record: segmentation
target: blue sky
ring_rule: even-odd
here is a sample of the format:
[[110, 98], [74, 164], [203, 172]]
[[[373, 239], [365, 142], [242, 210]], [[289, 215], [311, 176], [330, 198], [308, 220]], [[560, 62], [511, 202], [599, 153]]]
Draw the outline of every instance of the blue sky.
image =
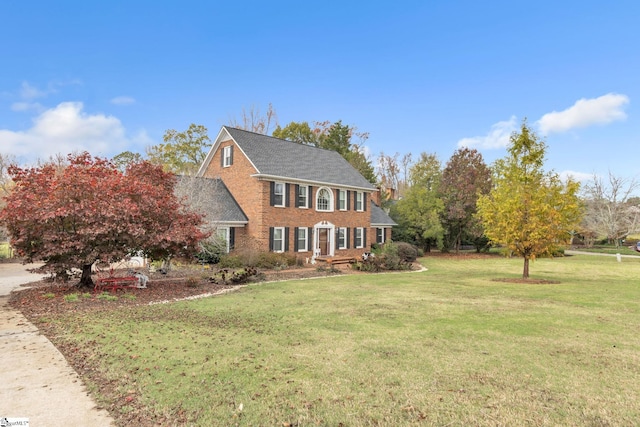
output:
[[632, 179], [640, 173], [640, 24], [640, 2], [625, 0], [608, 2], [584, 1], [400, 1], [396, 2], [332, 1], [312, 2], [120, 1], [105, 2], [4, 0], [0, 2], [0, 59], [0, 152], [15, 155], [24, 165], [57, 153], [85, 150], [107, 158], [126, 150], [143, 152], [146, 146], [160, 143], [166, 129], [184, 130], [192, 123], [205, 125], [213, 139], [222, 125], [252, 106], [264, 111], [271, 102], [282, 126], [292, 121], [341, 121], [371, 135], [365, 143], [373, 161], [379, 153], [436, 153], [444, 164], [460, 145], [479, 149], [488, 164], [505, 155], [509, 135], [526, 119], [548, 143], [546, 169], [581, 177], [611, 173]]

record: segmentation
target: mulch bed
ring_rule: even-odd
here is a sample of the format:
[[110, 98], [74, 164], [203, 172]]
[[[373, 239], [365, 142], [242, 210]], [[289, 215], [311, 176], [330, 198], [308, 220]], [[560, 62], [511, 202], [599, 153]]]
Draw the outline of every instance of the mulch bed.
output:
[[[32, 322], [36, 322], [43, 317], [52, 317], [60, 314], [109, 310], [127, 306], [137, 306], [155, 303], [173, 301], [204, 295], [221, 293], [230, 289], [233, 285], [211, 283], [206, 278], [209, 272], [190, 269], [176, 269], [166, 274], [150, 273], [148, 287], [144, 289], [129, 288], [107, 293], [118, 298], [106, 300], [100, 293], [93, 293], [93, 289], [79, 288], [75, 286], [74, 282], [58, 283], [46, 280], [30, 283], [18, 291], [11, 292], [8, 304], [21, 312]], [[335, 272], [308, 267], [309, 268], [294, 268], [283, 270], [260, 270], [256, 281], [275, 281], [335, 275]], [[340, 275], [356, 273], [347, 266], [339, 270]], [[73, 294], [78, 295], [77, 301], [66, 300]]]

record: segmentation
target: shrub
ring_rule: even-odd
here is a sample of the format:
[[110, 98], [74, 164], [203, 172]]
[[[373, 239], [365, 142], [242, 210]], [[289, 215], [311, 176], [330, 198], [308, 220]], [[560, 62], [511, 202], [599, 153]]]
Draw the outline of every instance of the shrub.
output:
[[228, 254], [221, 257], [218, 266], [221, 268], [239, 268], [245, 265], [241, 256], [239, 255], [230, 255]]
[[256, 265], [256, 267], [268, 269], [284, 268], [289, 266], [296, 265], [297, 259], [295, 255], [283, 253], [264, 252], [259, 255]]
[[378, 257], [370, 257], [365, 260], [356, 262], [351, 264], [351, 268], [358, 271], [369, 272], [378, 272], [382, 270], [382, 265], [383, 255]]
[[[412, 245], [404, 243], [401, 245], [395, 243], [389, 242], [382, 246], [379, 254], [353, 264], [352, 268], [359, 271], [372, 272], [388, 271], [407, 270], [411, 269], [411, 262], [415, 261], [418, 253], [417, 249]], [[400, 253], [403, 249], [406, 253], [404, 256], [412, 260], [410, 261], [404, 260]]]
[[413, 263], [417, 258], [419, 254], [417, 247], [408, 243], [404, 242], [394, 242], [386, 244], [384, 250], [388, 246], [395, 246], [397, 249], [397, 256], [404, 262], [409, 263]]
[[221, 242], [220, 239], [214, 239], [200, 243], [200, 251], [195, 255], [200, 263], [213, 264], [217, 264], [225, 253], [226, 242]]

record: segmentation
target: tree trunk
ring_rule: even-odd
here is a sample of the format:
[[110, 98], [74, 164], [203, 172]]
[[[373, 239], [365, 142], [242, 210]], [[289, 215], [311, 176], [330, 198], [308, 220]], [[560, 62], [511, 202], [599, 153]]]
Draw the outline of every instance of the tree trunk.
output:
[[523, 278], [524, 279], [528, 279], [529, 277], [529, 257], [525, 256], [524, 259]]
[[94, 284], [91, 276], [92, 264], [84, 264], [82, 268], [82, 273], [80, 281], [78, 285], [78, 287], [83, 288], [83, 287], [88, 288], [93, 288]]

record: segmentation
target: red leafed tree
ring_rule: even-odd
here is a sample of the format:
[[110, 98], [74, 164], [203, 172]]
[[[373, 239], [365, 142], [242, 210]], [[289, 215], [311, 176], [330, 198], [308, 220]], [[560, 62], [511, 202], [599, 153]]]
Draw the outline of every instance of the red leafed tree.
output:
[[491, 171], [486, 165], [481, 154], [477, 150], [468, 148], [461, 148], [452, 155], [443, 171], [440, 186], [441, 197], [444, 204], [444, 210], [442, 214], [442, 220], [445, 231], [445, 249], [455, 248], [458, 252], [463, 239], [473, 241], [478, 251], [482, 244], [483, 231], [480, 223], [476, 216], [476, 205], [479, 195], [488, 194], [491, 189]]
[[91, 267], [96, 261], [115, 262], [129, 255], [141, 252], [154, 259], [191, 255], [198, 250], [198, 242], [207, 236], [201, 231], [202, 217], [187, 210], [175, 196], [173, 190], [176, 180], [174, 176], [147, 162], [132, 163], [124, 173], [108, 160], [93, 157], [86, 153], [68, 156], [69, 165], [61, 168], [51, 164], [27, 169], [11, 166], [9, 172], [15, 183], [15, 188], [6, 199], [6, 206], [0, 213], [0, 224], [6, 226], [11, 236], [11, 244], [28, 262], [43, 261], [44, 265], [36, 270], [63, 276], [72, 268], [83, 269], [79, 286], [92, 286]]

